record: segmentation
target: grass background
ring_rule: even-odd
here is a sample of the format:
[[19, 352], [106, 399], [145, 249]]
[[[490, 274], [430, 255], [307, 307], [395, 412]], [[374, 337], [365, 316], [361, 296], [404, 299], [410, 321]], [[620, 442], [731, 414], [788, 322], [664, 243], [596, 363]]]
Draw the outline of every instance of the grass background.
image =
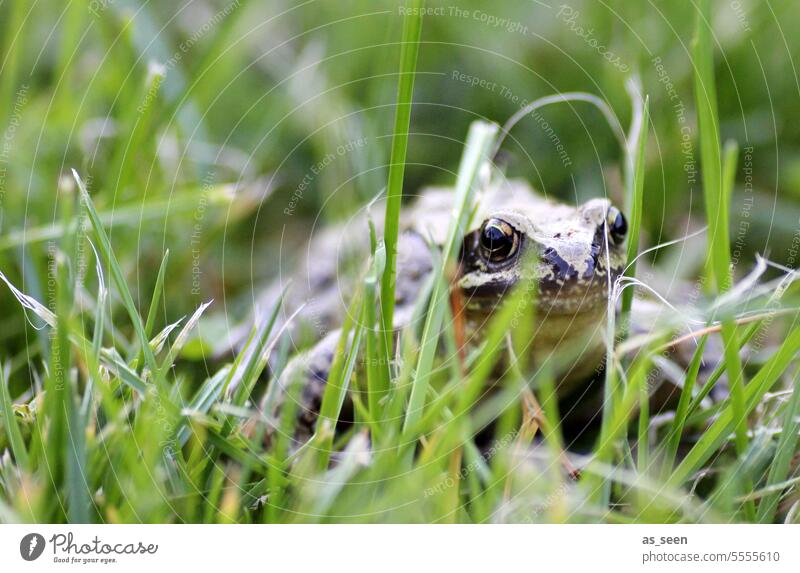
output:
[[[0, 126], [0, 269], [11, 288], [0, 291], [2, 386], [0, 518], [5, 521], [637, 521], [797, 521], [797, 423], [795, 293], [775, 268], [748, 282], [757, 252], [780, 264], [796, 267], [800, 213], [800, 134], [793, 116], [800, 88], [794, 62], [800, 47], [788, 24], [800, 15], [791, 2], [629, 3], [454, 2], [425, 17], [418, 46], [413, 22], [395, 2], [216, 2], [158, 3], [9, 1], [0, 4]], [[308, 236], [349, 216], [389, 185], [389, 197], [434, 183], [459, 184], [461, 216], [469, 212], [474, 172], [496, 136], [475, 120], [503, 121], [536, 97], [576, 90], [604, 99], [630, 133], [624, 149], [598, 110], [581, 102], [548, 106], [520, 124], [502, 146], [508, 175], [525, 177], [549, 196], [572, 203], [603, 195], [626, 207], [635, 237], [629, 255], [707, 227], [707, 233], [639, 259], [635, 276], [715, 330], [676, 376], [687, 389], [667, 421], [647, 412], [649, 381], [664, 372], [661, 347], [676, 326], [668, 311], [646, 341], [621, 335], [608, 353], [603, 427], [585, 460], [584, 477], [576, 484], [561, 469], [562, 441], [549, 373], [522, 362], [503, 377], [504, 392], [475, 406], [495, 359], [504, 352], [514, 305], [488, 325], [485, 351], [469, 358], [460, 373], [452, 363], [440, 368], [434, 348], [449, 337], [444, 305], [434, 303], [424, 331], [403, 336], [396, 368], [356, 369], [360, 351], [385, 366], [390, 360], [373, 312], [382, 274], [392, 260], [377, 247], [353, 304], [352, 343], [342, 343], [313, 443], [296, 455], [286, 439], [261, 440], [268, 424], [289, 428], [291, 412], [267, 421], [252, 407], [268, 389], [264, 360], [276, 340], [269, 313], [247, 344], [253, 353], [219, 357], [220, 341], [233, 326], [250, 327], [254, 298], [276, 275], [291, 268]], [[370, 391], [350, 434], [332, 435], [346, 386]], [[697, 376], [705, 349], [717, 343], [727, 350], [710, 383]], [[482, 458], [473, 439], [477, 429], [499, 416], [492, 455]], [[717, 378], [728, 381], [730, 396], [717, 405], [700, 400]], [[532, 439], [541, 437], [546, 463], [534, 464], [519, 457]], [[683, 300], [677, 285], [694, 284], [697, 298]], [[513, 404], [522, 391], [531, 407], [524, 416]], [[525, 336], [515, 336], [510, 351], [525, 355]], [[448, 251], [436, 275], [444, 282]], [[517, 293], [514, 304], [535, 304]], [[387, 230], [397, 215], [387, 210]]]

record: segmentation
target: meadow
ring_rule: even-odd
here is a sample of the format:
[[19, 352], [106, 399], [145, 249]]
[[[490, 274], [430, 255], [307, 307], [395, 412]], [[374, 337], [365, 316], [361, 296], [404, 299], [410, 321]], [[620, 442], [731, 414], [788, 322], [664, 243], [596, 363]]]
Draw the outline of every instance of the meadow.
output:
[[[588, 1], [560, 4], [528, 0], [435, 2], [191, 0], [183, 4], [129, 0], [0, 1], [0, 385], [0, 522], [196, 523], [383, 522], [534, 523], [800, 523], [798, 257], [800, 246], [800, 123], [794, 121], [800, 90], [794, 56], [800, 55], [800, 40], [790, 31], [800, 6], [766, 0], [668, 2]], [[519, 288], [485, 326], [482, 344], [466, 355], [450, 352], [456, 334], [447, 299], [452, 270], [484, 166], [494, 161], [505, 177], [526, 179], [544, 195], [568, 204], [609, 196], [628, 216], [627, 271], [615, 286], [598, 381], [603, 396], [596, 423], [577, 445], [563, 426], [554, 369], [529, 358], [536, 300]], [[378, 200], [380, 227], [364, 237], [372, 256], [351, 274], [342, 302], [349, 308], [313, 435], [301, 448], [292, 441], [295, 408], [272, 411], [275, 384], [289, 361], [310, 343], [283, 337], [281, 304], [255, 310], [269, 285], [292, 289], [284, 279], [299, 262], [306, 243]], [[401, 214], [411, 197], [427, 185], [453, 186], [453, 213], [418, 324], [391, 342], [395, 256]], [[635, 297], [661, 309], [645, 333], [628, 324]], [[667, 382], [678, 390], [669, 406], [655, 408], [651, 397]], [[356, 401], [353, 423], [339, 424], [346, 392]], [[491, 397], [483, 395], [499, 364], [507, 364]], [[683, 362], [670, 353], [678, 339], [691, 349]], [[523, 109], [513, 131], [501, 127]]]

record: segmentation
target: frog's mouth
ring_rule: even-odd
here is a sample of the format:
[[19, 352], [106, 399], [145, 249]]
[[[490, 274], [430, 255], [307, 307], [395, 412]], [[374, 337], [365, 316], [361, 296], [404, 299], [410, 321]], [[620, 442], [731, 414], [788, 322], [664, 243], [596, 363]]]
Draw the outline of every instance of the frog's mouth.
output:
[[[561, 315], [574, 315], [584, 312], [593, 313], [599, 309], [605, 312], [608, 299], [608, 278], [596, 275], [591, 281], [582, 281], [562, 282], [546, 280], [531, 280], [528, 287], [535, 293], [538, 312]], [[469, 310], [490, 312], [496, 308], [520, 281], [502, 281], [494, 278], [490, 281], [476, 286], [465, 286], [462, 281], [459, 285], [464, 307]]]

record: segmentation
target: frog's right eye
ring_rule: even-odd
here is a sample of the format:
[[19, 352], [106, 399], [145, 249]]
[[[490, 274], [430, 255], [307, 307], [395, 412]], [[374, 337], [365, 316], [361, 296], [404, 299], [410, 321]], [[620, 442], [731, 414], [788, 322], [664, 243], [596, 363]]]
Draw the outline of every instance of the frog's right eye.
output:
[[481, 228], [479, 237], [481, 252], [485, 259], [491, 262], [498, 263], [506, 260], [513, 256], [518, 250], [520, 241], [519, 234], [510, 224], [501, 219], [495, 218], [491, 218], [486, 221]]
[[608, 228], [608, 231], [614, 243], [619, 245], [624, 242], [628, 228], [627, 222], [624, 216], [617, 208], [612, 206], [608, 210], [606, 217], [606, 224]]

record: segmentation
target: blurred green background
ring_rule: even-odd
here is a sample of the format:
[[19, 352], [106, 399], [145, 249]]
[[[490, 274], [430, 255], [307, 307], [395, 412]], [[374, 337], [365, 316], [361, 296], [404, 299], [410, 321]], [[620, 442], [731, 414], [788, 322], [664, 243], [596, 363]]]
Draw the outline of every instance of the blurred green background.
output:
[[[78, 210], [69, 168], [76, 168], [89, 183], [95, 203], [108, 222], [112, 240], [140, 308], [146, 308], [164, 250], [172, 251], [161, 323], [167, 324], [214, 297], [216, 313], [243, 319], [263, 284], [290, 268], [308, 237], [331, 221], [344, 219], [380, 193], [386, 180], [395, 99], [402, 11], [397, 2], [324, 0], [303, 2], [201, 1], [147, 3], [119, 0], [84, 2], [6, 0], [0, 4], [0, 124], [5, 129], [0, 149], [0, 269], [13, 283], [42, 302], [47, 300], [48, 239], [56, 239]], [[645, 245], [679, 237], [702, 224], [702, 191], [698, 174], [699, 153], [689, 50], [695, 17], [693, 2], [574, 1], [568, 4], [527, 0], [431, 3], [424, 24], [411, 126], [405, 192], [410, 195], [426, 184], [452, 184], [469, 122], [480, 117], [503, 123], [527, 101], [556, 92], [581, 90], [607, 100], [626, 128], [630, 120], [629, 78], [638, 75], [643, 93], [650, 96], [651, 121], [645, 184]], [[741, 151], [731, 218], [732, 243], [745, 273], [756, 251], [795, 267], [800, 213], [800, 123], [796, 119], [800, 90], [796, 64], [800, 43], [792, 27], [800, 20], [800, 6], [796, 3], [740, 0], [715, 2], [716, 65], [722, 138], [738, 140]], [[520, 123], [504, 146], [502, 160], [509, 174], [525, 177], [546, 194], [571, 202], [605, 194], [622, 203], [621, 148], [600, 113], [589, 105], [552, 105]], [[46, 336], [29, 325], [8, 289], [0, 290], [1, 344], [16, 371], [43, 354]]]

